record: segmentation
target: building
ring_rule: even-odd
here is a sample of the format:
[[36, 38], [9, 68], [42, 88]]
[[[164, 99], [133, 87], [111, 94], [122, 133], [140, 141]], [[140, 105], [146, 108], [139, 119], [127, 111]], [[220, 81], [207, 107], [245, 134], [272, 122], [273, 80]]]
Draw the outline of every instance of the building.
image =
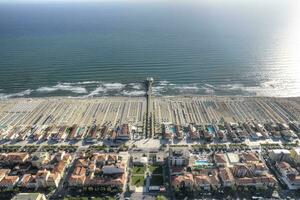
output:
[[167, 139], [172, 139], [173, 138], [173, 134], [174, 134], [172, 130], [172, 125], [168, 124], [163, 124], [163, 128], [164, 138]]
[[171, 151], [169, 157], [169, 164], [172, 166], [188, 166], [189, 164], [190, 152], [186, 149], [171, 150], [173, 149], [169, 150]]
[[232, 166], [238, 163], [240, 163], [240, 159], [238, 154], [236, 153], [226, 153], [227, 158], [228, 162], [228, 164]]
[[220, 181], [218, 177], [218, 173], [216, 169], [201, 169], [203, 170], [199, 170], [197, 174], [194, 175], [194, 184], [195, 188], [200, 188], [206, 190], [216, 189], [220, 187], [221, 186]]
[[131, 136], [131, 126], [128, 124], [123, 124], [117, 133], [117, 139], [122, 140], [130, 140]]
[[142, 153], [133, 153], [131, 159], [132, 157], [132, 164], [138, 166], [142, 166], [148, 164], [148, 157]]
[[171, 179], [171, 184], [173, 188], [177, 188], [178, 189], [184, 187], [189, 188], [193, 188], [194, 182], [193, 174], [189, 173], [187, 173], [182, 175], [176, 176], [172, 176]]
[[226, 167], [224, 168], [220, 168], [219, 171], [219, 177], [223, 186], [226, 187], [230, 187], [235, 185], [235, 179], [230, 169]]
[[269, 150], [269, 157], [274, 161], [289, 161], [291, 157], [291, 155], [290, 150], [284, 149], [275, 149], [273, 150]]
[[20, 187], [27, 188], [37, 188], [38, 184], [37, 186], [36, 176], [34, 175], [28, 174], [24, 174], [22, 178], [19, 182], [18, 184]]
[[261, 162], [261, 161], [258, 154], [257, 154], [253, 152], [244, 152], [240, 154], [239, 153], [240, 160], [247, 163], [257, 163]]
[[0, 156], [0, 162], [8, 164], [20, 164], [24, 163], [28, 160], [29, 156], [29, 154], [27, 153], [14, 152], [12, 153], [1, 153]]
[[300, 148], [299, 147], [295, 147], [291, 149], [290, 154], [291, 157], [296, 164], [299, 164], [300, 162]]
[[46, 196], [44, 194], [38, 193], [20, 193], [16, 195], [11, 199], [14, 200], [46, 200]]
[[219, 153], [215, 153], [217, 154], [214, 154], [214, 161], [217, 166], [227, 166], [227, 160], [224, 154]]
[[279, 172], [281, 175], [282, 180], [285, 182], [289, 189], [293, 190], [300, 189], [300, 176], [298, 170], [292, 167], [286, 162], [277, 162], [276, 164], [276, 168]]
[[125, 173], [125, 164], [123, 163], [117, 163], [119, 164], [111, 165], [106, 165], [102, 167], [103, 174], [121, 174]]
[[200, 137], [199, 133], [196, 129], [192, 124], [189, 124], [188, 128], [190, 139], [195, 140], [199, 139]]
[[86, 175], [87, 169], [85, 167], [77, 166], [76, 166], [68, 181], [70, 186], [83, 186], [86, 179]]
[[12, 176], [6, 175], [0, 182], [0, 187], [3, 188], [12, 188], [16, 185], [19, 180], [19, 176]]
[[32, 155], [31, 162], [34, 167], [40, 168], [44, 165], [48, 163], [50, 160], [50, 154], [47, 152], [36, 152]]
[[155, 156], [155, 160], [154, 164], [159, 165], [163, 165], [165, 162], [165, 156], [166, 156], [164, 152], [158, 152], [158, 154], [157, 152]]

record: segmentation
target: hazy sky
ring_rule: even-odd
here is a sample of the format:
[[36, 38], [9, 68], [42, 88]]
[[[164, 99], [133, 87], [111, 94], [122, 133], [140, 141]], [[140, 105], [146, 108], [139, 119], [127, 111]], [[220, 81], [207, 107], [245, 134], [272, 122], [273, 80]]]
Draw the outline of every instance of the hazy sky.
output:
[[112, 1], [135, 1], [133, 0], [0, 0], [0, 3], [47, 3], [52, 2], [56, 3], [63, 2], [68, 2], [72, 3], [77, 2], [95, 2]]

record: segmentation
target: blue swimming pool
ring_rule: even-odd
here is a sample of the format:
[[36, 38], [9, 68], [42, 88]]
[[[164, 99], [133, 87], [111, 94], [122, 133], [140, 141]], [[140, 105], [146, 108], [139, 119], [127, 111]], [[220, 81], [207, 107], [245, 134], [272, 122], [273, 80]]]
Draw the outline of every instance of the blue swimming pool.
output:
[[196, 160], [195, 163], [195, 165], [209, 165], [209, 164], [207, 160]]

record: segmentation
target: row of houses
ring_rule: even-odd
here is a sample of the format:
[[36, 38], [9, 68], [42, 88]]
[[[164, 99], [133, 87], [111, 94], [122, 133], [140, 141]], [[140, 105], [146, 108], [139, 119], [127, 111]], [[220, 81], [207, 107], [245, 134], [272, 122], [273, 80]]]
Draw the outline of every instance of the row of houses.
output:
[[46, 152], [38, 152], [31, 155], [27, 153], [22, 152], [8, 153], [4, 153], [0, 154], [0, 187], [5, 188], [12, 188], [16, 186], [31, 189], [51, 187], [58, 187], [61, 180], [64, 175], [67, 168], [71, 162], [73, 156], [63, 151], [61, 151], [54, 155], [51, 155]]
[[270, 164], [275, 166], [274, 169], [279, 173], [277, 173], [280, 179], [285, 183], [288, 188], [293, 190], [300, 189], [300, 149], [299, 147], [295, 147], [290, 150], [284, 149], [280, 149], [270, 150], [268, 153], [271, 162]]
[[127, 177], [127, 154], [122, 154], [124, 155], [112, 153], [113, 154], [101, 153], [95, 153], [90, 157], [85, 155], [82, 155], [75, 161], [74, 168], [69, 178], [68, 183], [70, 187], [75, 187], [91, 186], [116, 188], [122, 190], [125, 185]]
[[171, 186], [176, 190], [183, 188], [188, 188], [194, 190], [200, 189], [207, 190], [238, 186], [245, 187], [245, 186], [262, 187], [274, 187], [277, 185], [277, 181], [274, 176], [270, 173], [269, 169], [262, 159], [259, 154], [252, 152], [235, 153], [199, 154], [193, 154], [186, 150], [171, 150], [169, 157], [169, 162], [171, 177]]

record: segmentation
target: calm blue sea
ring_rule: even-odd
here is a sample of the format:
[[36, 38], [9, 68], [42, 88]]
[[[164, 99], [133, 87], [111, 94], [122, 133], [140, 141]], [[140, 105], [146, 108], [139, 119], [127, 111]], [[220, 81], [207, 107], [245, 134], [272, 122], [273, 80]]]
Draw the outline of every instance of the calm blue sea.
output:
[[181, 94], [216, 95], [300, 96], [300, 3], [296, 0], [190, 0], [183, 1], [175, 0], [122, 0], [124, 1], [113, 0], [90, 3], [0, 3], [0, 98], [21, 97], [66, 96], [75, 96], [86, 97], [112, 95], [139, 96], [144, 94], [144, 89], [141, 83], [146, 77], [151, 76], [155, 79], [154, 91], [156, 95], [177, 95]]

